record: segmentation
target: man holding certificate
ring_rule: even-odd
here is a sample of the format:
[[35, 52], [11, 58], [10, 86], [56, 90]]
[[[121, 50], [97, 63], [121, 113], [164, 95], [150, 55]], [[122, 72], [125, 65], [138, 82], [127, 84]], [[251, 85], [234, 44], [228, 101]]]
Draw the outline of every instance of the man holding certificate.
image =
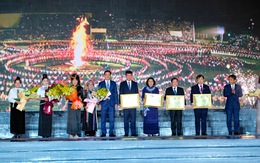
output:
[[[127, 108], [123, 110], [124, 120], [124, 125], [125, 137], [128, 137], [129, 133], [129, 122], [130, 120], [131, 128], [131, 136], [137, 136], [136, 127], [136, 108]], [[138, 85], [137, 82], [133, 81], [133, 72], [131, 71], [126, 71], [125, 76], [126, 74], [126, 80], [120, 83], [119, 94], [119, 95], [128, 94], [137, 94], [139, 93], [138, 89]], [[119, 102], [121, 105], [122, 101], [121, 96], [119, 96]], [[138, 98], [137, 100], [139, 100]]]
[[200, 135], [200, 131], [201, 131], [201, 135], [207, 135], [207, 128], [206, 124], [207, 118], [208, 108], [199, 108], [195, 107], [194, 103], [195, 99], [193, 99], [193, 95], [196, 94], [211, 94], [211, 92], [209, 86], [205, 84], [203, 84], [204, 82], [204, 76], [202, 75], [198, 75], [196, 78], [197, 84], [191, 87], [191, 91], [190, 98], [191, 103], [194, 108], [195, 120], [195, 128], [196, 136]]
[[[169, 110], [171, 120], [171, 124], [172, 136], [181, 136], [183, 135], [182, 128], [182, 110], [178, 110], [172, 109], [174, 110]], [[179, 87], [178, 86], [178, 79], [176, 78], [172, 78], [171, 81], [172, 86], [167, 88], [166, 90], [164, 99], [166, 100], [166, 97], [170, 95], [170, 96], [183, 95], [184, 97], [184, 92], [183, 88]], [[176, 131], [176, 127], [177, 129], [177, 134]]]

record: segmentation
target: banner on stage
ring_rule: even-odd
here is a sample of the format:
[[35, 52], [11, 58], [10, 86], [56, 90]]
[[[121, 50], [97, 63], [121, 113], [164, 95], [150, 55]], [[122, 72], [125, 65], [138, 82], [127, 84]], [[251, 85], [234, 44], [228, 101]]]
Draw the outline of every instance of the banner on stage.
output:
[[185, 97], [182, 95], [167, 95], [166, 98], [166, 109], [169, 110], [184, 110], [185, 108]]
[[193, 108], [211, 108], [212, 106], [212, 101], [211, 94], [193, 94], [193, 104], [194, 104]]
[[144, 102], [144, 106], [149, 107], [162, 108], [163, 106], [163, 95], [161, 94], [155, 94], [149, 93], [145, 93]]
[[120, 107], [123, 109], [140, 108], [140, 99], [139, 94], [124, 94], [120, 95]]

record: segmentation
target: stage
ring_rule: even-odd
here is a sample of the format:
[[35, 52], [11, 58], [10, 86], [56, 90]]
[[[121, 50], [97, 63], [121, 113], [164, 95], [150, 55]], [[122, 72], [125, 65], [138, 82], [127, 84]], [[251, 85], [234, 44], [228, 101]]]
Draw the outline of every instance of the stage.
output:
[[34, 138], [12, 139], [0, 139], [0, 154], [1, 162], [143, 162], [156, 162], [160, 161], [167, 162], [171, 162], [175, 161], [180, 162], [260, 162], [260, 136], [252, 135], [242, 135], [240, 136], [194, 136], [172, 137], [168, 136], [150, 137], [124, 138], [125, 137], [108, 138], [92, 137], [68, 139], [70, 138], [52, 138], [46, 139]]

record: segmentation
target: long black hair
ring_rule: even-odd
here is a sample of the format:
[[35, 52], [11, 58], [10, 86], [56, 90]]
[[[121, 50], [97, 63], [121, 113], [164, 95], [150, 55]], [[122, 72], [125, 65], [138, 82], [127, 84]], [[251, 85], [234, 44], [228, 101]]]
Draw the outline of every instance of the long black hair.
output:
[[71, 80], [71, 85], [74, 78], [75, 79], [78, 81], [78, 82], [76, 86], [79, 87], [77, 86], [81, 86], [79, 75], [75, 74], [72, 74], [70, 78]]

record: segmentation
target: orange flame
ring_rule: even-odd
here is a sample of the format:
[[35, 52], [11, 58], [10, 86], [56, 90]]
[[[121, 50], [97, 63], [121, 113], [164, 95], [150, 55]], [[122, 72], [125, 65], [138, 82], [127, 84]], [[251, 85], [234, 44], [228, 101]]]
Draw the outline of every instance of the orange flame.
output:
[[82, 59], [86, 54], [88, 52], [89, 44], [89, 35], [87, 35], [86, 30], [86, 28], [89, 24], [86, 18], [81, 17], [76, 19], [77, 20], [81, 23], [76, 27], [76, 29], [73, 33], [70, 44], [72, 49], [73, 49], [74, 53], [74, 59], [72, 62], [73, 66], [75, 67], [79, 67], [83, 65], [84, 63]]

